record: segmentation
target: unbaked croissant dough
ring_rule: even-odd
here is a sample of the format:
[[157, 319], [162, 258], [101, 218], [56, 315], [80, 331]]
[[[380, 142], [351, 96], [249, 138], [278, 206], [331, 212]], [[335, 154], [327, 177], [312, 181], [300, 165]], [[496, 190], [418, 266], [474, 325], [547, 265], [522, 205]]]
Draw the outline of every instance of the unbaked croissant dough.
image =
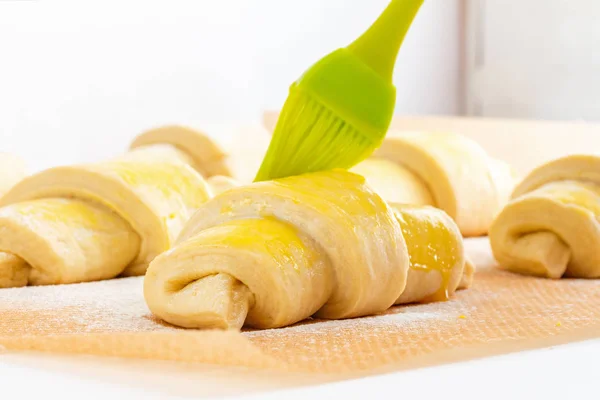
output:
[[212, 190], [213, 195], [219, 194], [229, 189], [240, 186], [239, 182], [230, 177], [219, 175], [215, 175], [207, 179], [207, 182]]
[[26, 176], [26, 169], [24, 161], [20, 157], [7, 153], [0, 153], [0, 198], [15, 184]]
[[146, 302], [153, 313], [168, 322], [182, 327], [203, 328], [240, 328], [244, 325], [259, 328], [269, 328], [289, 325], [313, 315], [334, 319], [354, 317], [380, 312], [394, 304], [444, 298], [452, 293], [461, 281], [465, 264], [462, 238], [455, 223], [440, 209], [396, 205], [392, 208], [367, 186], [363, 177], [346, 171], [336, 170], [258, 183], [228, 190], [204, 204], [186, 225], [174, 248], [157, 257], [148, 268], [144, 284]]
[[142, 275], [153, 258], [170, 247], [185, 223], [195, 210], [210, 197], [210, 189], [201, 176], [187, 163], [188, 155], [170, 145], [158, 144], [137, 149], [109, 161], [86, 165], [53, 168], [26, 178], [12, 188], [0, 202], [0, 252], [0, 287], [70, 283], [112, 278], [118, 275]]
[[139, 148], [144, 146], [168, 143], [186, 153], [189, 157], [188, 162], [206, 178], [218, 175], [222, 176], [231, 177], [242, 183], [251, 183], [259, 168], [269, 143], [270, 137], [268, 133], [262, 126], [246, 125], [211, 124], [206, 126], [202, 131], [176, 125], [164, 126], [144, 132], [136, 138], [130, 148]]
[[498, 216], [492, 225], [489, 236], [494, 256], [502, 268], [519, 273], [552, 278], [559, 278], [563, 276], [583, 278], [600, 278], [600, 183], [600, 157], [593, 155], [572, 155], [549, 162], [532, 171], [515, 189], [511, 200]]
[[454, 219], [464, 236], [476, 236], [486, 234], [493, 219], [505, 204], [516, 182], [515, 173], [506, 163], [490, 158], [477, 143], [463, 136], [449, 133], [413, 132], [392, 132], [388, 134], [381, 147], [375, 152], [373, 157], [356, 166], [351, 170], [366, 177], [372, 187], [388, 202], [435, 206], [443, 210]]
[[[406, 245], [409, 258], [409, 267], [406, 287], [402, 294], [394, 304], [447, 300], [459, 287], [462, 281], [462, 288], [466, 288], [471, 285], [472, 271], [465, 269], [466, 261], [461, 233], [455, 223], [444, 211], [428, 206], [396, 205], [392, 205], [401, 228]], [[464, 283], [462, 278], [465, 273], [467, 274]]]

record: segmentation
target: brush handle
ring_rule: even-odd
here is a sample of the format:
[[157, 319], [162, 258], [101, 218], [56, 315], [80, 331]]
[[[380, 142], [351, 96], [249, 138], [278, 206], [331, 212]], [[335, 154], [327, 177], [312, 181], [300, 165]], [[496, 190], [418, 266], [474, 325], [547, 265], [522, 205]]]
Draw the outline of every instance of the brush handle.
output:
[[393, 72], [398, 52], [405, 36], [424, 0], [392, 0], [385, 10], [373, 24], [358, 38], [348, 46], [348, 49], [387, 81], [392, 82]]

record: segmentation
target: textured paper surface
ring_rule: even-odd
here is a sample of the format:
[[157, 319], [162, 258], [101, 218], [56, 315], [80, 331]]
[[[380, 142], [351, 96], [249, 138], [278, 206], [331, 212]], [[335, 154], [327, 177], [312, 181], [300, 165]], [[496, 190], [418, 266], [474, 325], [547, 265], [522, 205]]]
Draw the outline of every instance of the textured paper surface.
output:
[[487, 239], [468, 239], [467, 244], [468, 254], [478, 266], [474, 286], [468, 290], [459, 292], [450, 302], [396, 307], [381, 315], [342, 321], [309, 320], [291, 327], [276, 330], [235, 332], [181, 330], [157, 321], [147, 309], [143, 300], [141, 278], [128, 278], [102, 282], [49, 287], [34, 287], [0, 290], [0, 345], [7, 350], [26, 350], [196, 362], [293, 371], [339, 374], [353, 376], [432, 365], [540, 347], [600, 336], [600, 280], [565, 280], [555, 281], [520, 276], [494, 269]]

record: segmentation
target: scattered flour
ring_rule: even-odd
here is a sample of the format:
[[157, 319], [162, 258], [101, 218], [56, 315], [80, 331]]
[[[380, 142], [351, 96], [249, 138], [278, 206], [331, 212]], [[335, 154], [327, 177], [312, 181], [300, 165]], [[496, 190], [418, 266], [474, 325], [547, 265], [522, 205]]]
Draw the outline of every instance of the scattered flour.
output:
[[[59, 327], [59, 331], [72, 333], [135, 332], [174, 330], [179, 329], [162, 323], [153, 317], [144, 300], [143, 293], [143, 277], [135, 277], [103, 281], [77, 284], [0, 289], [0, 314], [7, 313], [13, 315], [12, 321], [0, 319], [0, 332], [15, 331], [9, 324], [15, 324], [15, 316], [39, 314], [39, 319], [23, 323], [35, 324], [31, 331], [50, 330]], [[243, 333], [250, 337], [265, 337], [290, 334], [330, 335], [355, 330], [371, 330], [375, 331], [405, 329], [409, 331], [424, 329], [433, 320], [455, 319], [468, 310], [457, 310], [456, 304], [452, 301], [445, 303], [439, 303], [392, 308], [384, 314], [360, 318], [332, 321], [310, 319], [290, 327], [260, 331], [256, 330], [247, 330]], [[26, 325], [19, 330], [30, 332]]]
[[[152, 318], [143, 296], [143, 277], [133, 277], [95, 282], [64, 285], [40, 286], [33, 286], [18, 288], [0, 289], [0, 312], [10, 312], [14, 315], [40, 312], [47, 325], [69, 324], [73, 326], [75, 332], [130, 332], [175, 329], [158, 323]], [[4, 326], [0, 318], [0, 331], [9, 328]]]
[[433, 321], [456, 320], [460, 314], [464, 314], [465, 310], [457, 310], [456, 303], [453, 308], [448, 307], [449, 303], [437, 303], [422, 305], [394, 307], [383, 314], [358, 318], [339, 320], [308, 320], [289, 327], [275, 329], [247, 331], [245, 334], [250, 337], [258, 336], [263, 337], [295, 334], [328, 335], [356, 330], [364, 331], [366, 330], [375, 331], [403, 329], [409, 331], [424, 329]]

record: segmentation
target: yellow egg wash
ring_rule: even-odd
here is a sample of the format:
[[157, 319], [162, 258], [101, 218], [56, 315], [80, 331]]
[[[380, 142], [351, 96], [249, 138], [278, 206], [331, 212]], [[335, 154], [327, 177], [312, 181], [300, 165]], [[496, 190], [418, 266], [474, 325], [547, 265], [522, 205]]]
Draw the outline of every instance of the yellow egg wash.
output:
[[535, 190], [523, 196], [523, 198], [532, 196], [539, 197], [544, 197], [568, 206], [575, 206], [585, 209], [581, 212], [591, 212], [600, 217], [600, 186], [591, 182], [571, 181], [559, 181], [546, 184]]
[[203, 231], [196, 235], [191, 241], [200, 246], [214, 246], [232, 248], [267, 254], [273, 259], [280, 268], [291, 266], [296, 270], [303, 268], [310, 268], [322, 259], [318, 249], [313, 245], [302, 240], [297, 230], [292, 226], [274, 219], [266, 218], [256, 218], [230, 221]]
[[396, 217], [401, 227], [409, 255], [410, 268], [427, 272], [436, 271], [440, 274], [442, 280], [438, 291], [424, 301], [444, 301], [449, 299], [449, 288], [452, 271], [462, 259], [462, 247], [460, 243], [461, 238], [448, 225], [443, 219], [440, 211], [430, 207], [399, 206], [393, 206]]
[[[197, 174], [188, 166], [163, 162], [143, 162], [136, 160], [135, 162], [121, 161], [114, 161], [107, 163], [103, 163], [103, 167], [118, 175], [124, 182], [133, 187], [145, 187], [160, 191], [164, 196], [169, 197], [175, 193], [179, 196], [188, 199], [191, 207], [196, 208], [208, 200], [208, 192], [197, 186], [198, 179], [191, 179], [190, 175]], [[142, 168], [139, 164], [143, 164]]]
[[101, 221], [107, 224], [111, 223], [103, 218], [108, 211], [78, 200], [70, 199], [48, 198], [50, 199], [41, 199], [18, 203], [8, 206], [20, 215], [37, 220], [41, 220], [53, 223], [67, 223], [78, 227], [96, 229]]
[[310, 175], [310, 180], [304, 175], [289, 177], [272, 181], [271, 183], [281, 187], [291, 189], [298, 194], [298, 198], [293, 200], [300, 201], [302, 196], [317, 197], [322, 197], [344, 209], [345, 212], [351, 215], [361, 215], [372, 216], [377, 214], [381, 210], [385, 208], [385, 203], [378, 196], [374, 196], [371, 190], [366, 184], [366, 180], [363, 176], [342, 170], [331, 170], [333, 171], [322, 172]]
[[231, 204], [227, 204], [223, 206], [222, 205], [220, 212], [222, 214], [231, 214], [233, 211], [233, 207]]

